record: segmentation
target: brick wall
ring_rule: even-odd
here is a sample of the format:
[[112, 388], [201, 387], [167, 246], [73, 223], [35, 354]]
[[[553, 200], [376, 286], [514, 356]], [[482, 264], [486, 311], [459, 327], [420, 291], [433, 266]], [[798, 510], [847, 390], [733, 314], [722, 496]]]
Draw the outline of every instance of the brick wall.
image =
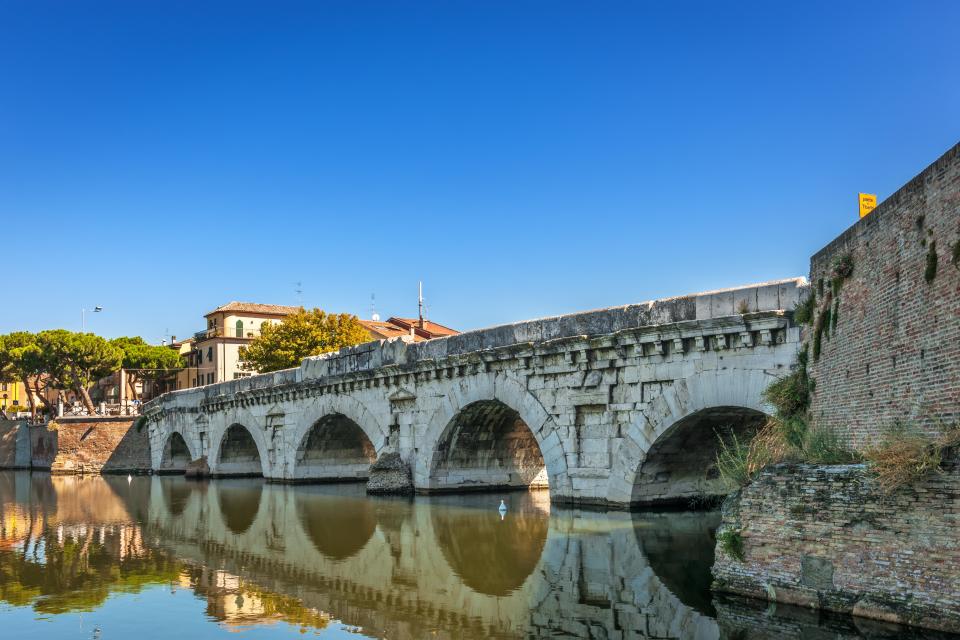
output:
[[80, 420], [62, 419], [57, 422], [54, 431], [45, 426], [32, 428], [33, 468], [48, 468], [54, 473], [111, 473], [141, 472], [150, 470], [150, 452], [147, 428], [137, 429], [132, 418], [97, 418]]
[[[830, 310], [838, 315], [835, 331], [825, 330], [819, 360], [811, 359], [810, 371], [817, 384], [811, 410], [816, 422], [846, 431], [855, 447], [868, 444], [882, 428], [900, 419], [930, 426], [938, 419], [949, 421], [960, 419], [960, 263], [952, 264], [952, 249], [960, 240], [960, 145], [956, 146], [811, 258], [811, 280], [821, 312], [829, 295], [832, 267], [838, 256], [851, 255], [854, 273], [842, 284]], [[931, 251], [937, 254], [937, 270], [930, 283], [924, 275]]]
[[738, 532], [743, 544], [743, 560], [736, 559], [719, 543], [713, 572], [716, 590], [731, 593], [960, 633], [960, 536], [956, 533], [960, 515], [960, 457], [954, 455], [942, 474], [930, 474], [925, 480], [891, 495], [881, 495], [873, 478], [862, 465], [834, 466], [779, 465], [763, 471], [757, 479], [725, 502], [719, 538], [726, 532]]

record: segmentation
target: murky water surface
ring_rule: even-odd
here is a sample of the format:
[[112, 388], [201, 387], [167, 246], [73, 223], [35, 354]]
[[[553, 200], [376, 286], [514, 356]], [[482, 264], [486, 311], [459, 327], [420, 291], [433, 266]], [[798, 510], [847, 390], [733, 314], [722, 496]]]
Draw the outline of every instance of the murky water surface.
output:
[[[709, 590], [716, 513], [600, 513], [551, 507], [546, 492], [407, 499], [366, 498], [361, 485], [283, 486], [252, 480], [187, 481], [178, 477], [60, 477], [22, 472], [0, 472], [0, 636], [15, 638], [204, 638], [225, 637], [276, 638], [306, 635], [328, 638], [710, 638], [901, 637], [901, 630], [747, 602], [716, 599]], [[496, 510], [502, 496], [509, 507], [504, 516]]]

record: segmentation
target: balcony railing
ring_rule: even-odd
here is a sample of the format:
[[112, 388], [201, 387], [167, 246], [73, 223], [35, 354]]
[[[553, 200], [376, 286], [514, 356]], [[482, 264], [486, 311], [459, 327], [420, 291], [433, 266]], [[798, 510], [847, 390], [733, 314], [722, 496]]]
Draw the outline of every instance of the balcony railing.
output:
[[194, 340], [199, 341], [220, 337], [249, 339], [259, 337], [260, 333], [260, 329], [229, 327], [215, 327], [194, 333]]

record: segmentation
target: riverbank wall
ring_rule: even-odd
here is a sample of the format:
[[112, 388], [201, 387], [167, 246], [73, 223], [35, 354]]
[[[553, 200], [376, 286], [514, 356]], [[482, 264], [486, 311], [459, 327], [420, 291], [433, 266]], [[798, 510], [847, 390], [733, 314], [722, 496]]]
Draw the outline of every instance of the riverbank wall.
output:
[[941, 473], [932, 473], [920, 482], [888, 494], [882, 493], [873, 475], [862, 465], [819, 466], [782, 464], [764, 470], [753, 483], [725, 500], [713, 573], [715, 590], [783, 603], [850, 614], [885, 621], [960, 633], [960, 462], [960, 456], [953, 454]]
[[0, 468], [7, 469], [29, 469], [31, 465], [31, 452], [29, 428], [25, 420], [0, 420]]
[[62, 418], [44, 425], [30, 426], [24, 421], [0, 421], [0, 469], [36, 469], [61, 474], [107, 473], [148, 473], [150, 469], [150, 452], [148, 435], [145, 428], [138, 428], [135, 419], [128, 417], [84, 417], [80, 418]]

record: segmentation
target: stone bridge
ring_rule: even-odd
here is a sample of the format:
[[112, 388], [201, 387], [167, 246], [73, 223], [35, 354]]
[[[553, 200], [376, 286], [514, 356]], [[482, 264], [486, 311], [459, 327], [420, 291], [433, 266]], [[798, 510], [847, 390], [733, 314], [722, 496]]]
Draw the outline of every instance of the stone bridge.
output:
[[418, 343], [398, 339], [369, 343], [304, 360], [298, 368], [166, 394], [145, 407], [154, 472], [183, 472], [188, 462], [205, 456], [213, 476], [260, 475], [272, 481], [289, 482], [364, 480], [373, 462], [383, 453], [396, 452], [410, 468], [414, 489], [423, 493], [498, 488], [548, 487], [554, 501], [627, 506], [681, 501], [724, 493], [713, 468], [718, 433], [744, 433], [756, 428], [768, 411], [760, 394], [772, 380], [787, 373], [796, 359], [800, 331], [792, 322], [792, 311], [807, 291], [805, 279], [798, 278], [500, 326]]

